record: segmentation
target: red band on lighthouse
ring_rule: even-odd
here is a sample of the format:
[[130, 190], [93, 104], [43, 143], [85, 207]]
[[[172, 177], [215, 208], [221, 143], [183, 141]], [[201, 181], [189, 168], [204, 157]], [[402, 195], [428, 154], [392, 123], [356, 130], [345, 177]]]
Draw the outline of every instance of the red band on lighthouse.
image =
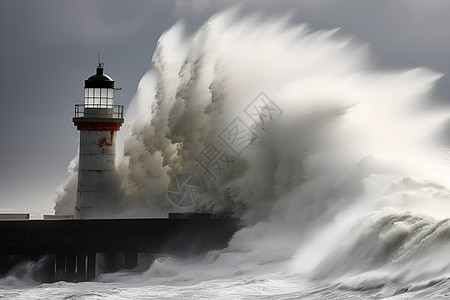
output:
[[87, 122], [75, 121], [74, 123], [78, 130], [99, 131], [119, 131], [122, 124], [121, 122]]

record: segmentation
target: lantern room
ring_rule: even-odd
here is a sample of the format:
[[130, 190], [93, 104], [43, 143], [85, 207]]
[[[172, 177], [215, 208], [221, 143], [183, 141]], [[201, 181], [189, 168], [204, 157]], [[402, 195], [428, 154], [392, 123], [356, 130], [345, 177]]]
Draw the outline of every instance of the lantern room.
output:
[[114, 102], [114, 80], [110, 77], [103, 73], [103, 63], [99, 63], [97, 69], [96, 74], [91, 76], [85, 81], [85, 85], [84, 92], [85, 95], [84, 100], [85, 108], [109, 108], [113, 106]]

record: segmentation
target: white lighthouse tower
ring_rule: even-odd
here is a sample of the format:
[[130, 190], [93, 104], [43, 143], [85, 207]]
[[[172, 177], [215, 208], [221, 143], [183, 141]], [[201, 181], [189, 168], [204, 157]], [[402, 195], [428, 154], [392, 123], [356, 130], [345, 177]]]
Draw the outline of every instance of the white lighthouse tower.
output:
[[72, 121], [80, 132], [78, 182], [75, 217], [82, 219], [106, 217], [108, 211], [111, 207], [114, 194], [115, 182], [114, 178], [115, 166], [115, 145], [117, 134], [123, 122], [123, 105], [114, 105], [114, 82], [112, 78], [103, 73], [103, 64], [99, 62], [95, 75], [88, 78], [85, 82], [84, 93], [85, 91], [84, 104], [75, 104], [75, 116]]

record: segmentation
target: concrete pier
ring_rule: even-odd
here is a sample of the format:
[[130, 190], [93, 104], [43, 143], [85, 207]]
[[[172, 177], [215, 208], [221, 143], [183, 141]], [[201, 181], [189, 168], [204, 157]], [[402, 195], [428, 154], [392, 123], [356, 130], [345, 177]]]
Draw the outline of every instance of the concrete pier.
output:
[[44, 282], [52, 282], [56, 280], [77, 281], [93, 280], [98, 272], [97, 256], [101, 256], [104, 261], [104, 272], [113, 272], [123, 269], [135, 269], [139, 264], [138, 253], [189, 256], [199, 254], [207, 251], [226, 247], [233, 234], [241, 227], [238, 219], [212, 219], [101, 219], [79, 220], [75, 219], [61, 220], [18, 220], [0, 221], [0, 276], [6, 275], [15, 265], [31, 258], [40, 260], [44, 267], [44, 272], [39, 279]]

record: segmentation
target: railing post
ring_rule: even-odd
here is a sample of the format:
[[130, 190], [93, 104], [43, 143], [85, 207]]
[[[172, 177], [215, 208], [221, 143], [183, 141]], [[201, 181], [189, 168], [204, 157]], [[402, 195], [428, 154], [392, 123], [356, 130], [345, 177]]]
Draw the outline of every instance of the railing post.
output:
[[43, 282], [47, 283], [51, 283], [55, 281], [55, 271], [56, 255], [54, 254], [50, 254], [46, 256], [44, 260], [44, 277]]
[[92, 280], [95, 278], [96, 268], [96, 254], [95, 252], [93, 253], [91, 252], [87, 254], [87, 280]]
[[76, 253], [68, 253], [66, 256], [66, 270], [67, 278], [70, 282], [71, 281], [75, 279], [76, 265]]
[[86, 281], [86, 253], [77, 253], [77, 281]]
[[64, 253], [58, 253], [56, 256], [56, 272], [59, 273], [64, 273], [65, 271], [65, 267], [66, 257]]
[[1, 255], [0, 258], [0, 276], [6, 276], [9, 270], [9, 256], [7, 255]]

